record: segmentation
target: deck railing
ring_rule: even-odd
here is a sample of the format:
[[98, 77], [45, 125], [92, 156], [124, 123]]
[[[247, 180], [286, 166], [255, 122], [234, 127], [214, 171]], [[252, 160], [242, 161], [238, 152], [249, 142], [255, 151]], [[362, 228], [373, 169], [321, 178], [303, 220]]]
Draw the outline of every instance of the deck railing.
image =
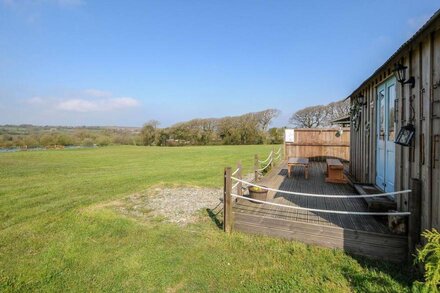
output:
[[280, 147], [276, 152], [273, 148], [265, 160], [259, 160], [259, 158], [258, 154], [255, 155], [254, 160], [254, 181], [257, 182], [261, 176], [262, 176], [275, 166], [276, 163], [281, 159], [282, 147]]
[[[236, 170], [233, 173], [230, 167], [225, 168], [224, 175], [224, 230], [229, 233], [232, 229], [233, 223], [233, 216], [232, 209], [234, 201], [238, 199], [274, 206], [311, 212], [363, 216], [410, 216], [409, 225], [409, 231], [410, 239], [416, 234], [413, 230], [417, 231], [417, 218], [419, 213], [417, 208], [420, 204], [420, 192], [417, 186], [417, 182], [413, 180], [412, 189], [386, 193], [361, 195], [357, 194], [348, 195], [332, 194], [316, 194], [296, 192], [271, 188], [257, 184], [257, 181], [251, 182], [243, 180], [241, 163], [239, 163]], [[307, 197], [330, 198], [346, 199], [379, 197], [395, 195], [411, 194], [410, 201], [410, 212], [399, 211], [377, 212], [344, 211], [338, 210], [329, 210], [309, 208], [292, 205], [281, 204], [273, 202], [254, 199], [243, 195], [244, 186], [253, 186], [261, 189], [278, 193]], [[232, 190], [236, 188], [236, 193]]]

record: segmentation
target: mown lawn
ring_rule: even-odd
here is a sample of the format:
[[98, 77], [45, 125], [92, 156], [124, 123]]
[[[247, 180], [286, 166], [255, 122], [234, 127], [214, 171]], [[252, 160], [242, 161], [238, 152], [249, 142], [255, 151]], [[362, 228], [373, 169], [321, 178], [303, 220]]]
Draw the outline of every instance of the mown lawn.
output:
[[262, 157], [269, 152], [271, 146], [214, 146], [208, 147], [165, 148], [145, 147], [110, 147], [94, 149], [8, 153], [0, 155], [0, 291], [181, 291], [320, 291], [401, 292], [409, 291], [410, 281], [408, 270], [399, 265], [348, 256], [340, 251], [309, 246], [299, 243], [236, 233], [225, 235], [204, 211], [200, 211], [198, 222], [183, 228], [161, 221], [139, 222], [102, 206], [106, 203], [146, 189], [153, 185], [192, 185], [214, 187], [221, 187], [223, 166], [234, 165], [241, 158], [246, 170], [251, 170], [253, 154], [259, 153]]

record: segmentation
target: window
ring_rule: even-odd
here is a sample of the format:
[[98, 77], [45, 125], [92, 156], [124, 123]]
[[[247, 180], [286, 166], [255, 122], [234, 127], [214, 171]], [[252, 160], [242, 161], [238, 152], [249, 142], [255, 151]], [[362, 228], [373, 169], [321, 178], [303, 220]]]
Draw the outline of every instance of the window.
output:
[[384, 90], [380, 90], [378, 99], [379, 105], [379, 139], [381, 140], [385, 140], [385, 99]]
[[389, 113], [388, 118], [388, 141], [394, 141], [395, 137], [395, 99], [396, 97], [395, 86], [394, 84], [389, 87], [388, 88], [388, 109]]

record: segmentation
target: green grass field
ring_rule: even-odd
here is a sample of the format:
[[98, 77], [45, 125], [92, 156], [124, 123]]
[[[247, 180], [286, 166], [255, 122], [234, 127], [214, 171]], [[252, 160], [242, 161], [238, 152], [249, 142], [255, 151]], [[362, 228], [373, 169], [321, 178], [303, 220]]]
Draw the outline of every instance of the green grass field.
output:
[[228, 235], [222, 232], [204, 211], [199, 212], [199, 221], [184, 228], [161, 221], [140, 222], [122, 215], [111, 209], [103, 207], [105, 203], [122, 198], [155, 185], [192, 185], [214, 187], [221, 187], [223, 167], [236, 164], [237, 160], [243, 159], [244, 168], [250, 171], [254, 154], [259, 153], [262, 157], [269, 152], [272, 146], [225, 146], [166, 148], [125, 146], [75, 150], [10, 153], [0, 155], [0, 291], [167, 291], [171, 292], [186, 291], [306, 291], [310, 292], [335, 291], [405, 292], [410, 290], [411, 281], [407, 272], [399, 265], [349, 256], [338, 250], [326, 249], [283, 240], [235, 233]]

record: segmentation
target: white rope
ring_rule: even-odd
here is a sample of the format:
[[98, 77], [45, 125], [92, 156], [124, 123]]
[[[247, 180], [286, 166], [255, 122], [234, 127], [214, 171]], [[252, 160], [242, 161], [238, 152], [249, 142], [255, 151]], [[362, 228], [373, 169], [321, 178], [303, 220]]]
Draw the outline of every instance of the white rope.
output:
[[232, 186], [232, 189], [234, 189], [241, 183], [239, 182], [238, 182]]
[[281, 150], [281, 146], [276, 153], [275, 151], [276, 156], [277, 155], [280, 154]]
[[406, 190], [394, 192], [377, 194], [361, 195], [328, 195], [318, 194], [304, 193], [288, 191], [280, 190], [262, 186], [252, 183], [233, 177], [231, 177], [232, 179], [240, 182], [244, 184], [260, 188], [264, 190], [272, 191], [274, 192], [295, 195], [314, 197], [331, 198], [367, 198], [384, 196], [410, 193], [412, 191], [410, 190]]
[[273, 159], [276, 160], [277, 160], [281, 158], [281, 154], [278, 155], [278, 156]]
[[256, 170], [259, 171], [263, 171], [269, 166], [270, 166], [273, 160], [271, 159], [265, 167], [264, 167]]
[[359, 212], [345, 211], [331, 210], [327, 210], [308, 208], [301, 207], [281, 204], [254, 199], [253, 199], [235, 194], [231, 194], [231, 196], [238, 198], [244, 199], [249, 201], [261, 203], [276, 206], [287, 208], [290, 208], [298, 210], [303, 210], [313, 212], [330, 213], [348, 215], [357, 215], [374, 216], [397, 215], [404, 215], [406, 216], [412, 214], [409, 212]]
[[271, 151], [266, 159], [262, 161], [260, 160], [257, 161], [262, 164], [263, 163], [267, 162], [271, 157], [273, 153], [273, 151]]
[[237, 168], [231, 175], [233, 176], [237, 174], [239, 172], [240, 168]]

